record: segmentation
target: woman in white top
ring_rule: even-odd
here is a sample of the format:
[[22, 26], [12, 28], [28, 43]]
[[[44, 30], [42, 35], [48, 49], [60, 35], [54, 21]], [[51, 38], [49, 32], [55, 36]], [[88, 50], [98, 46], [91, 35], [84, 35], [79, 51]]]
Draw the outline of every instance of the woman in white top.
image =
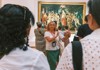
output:
[[28, 46], [28, 37], [31, 26], [30, 23], [30, 18], [34, 24], [34, 18], [32, 14], [29, 10], [29, 9], [23, 6], [16, 5], [12, 4], [7, 4], [3, 6], [0, 10], [0, 58], [1, 56], [0, 63], [0, 70], [50, 70], [49, 65], [46, 58], [43, 53], [29, 47]]
[[[88, 19], [88, 23], [91, 30], [92, 28], [93, 32], [89, 35], [88, 35], [82, 39], [80, 41], [82, 45], [83, 55], [83, 67], [82, 65], [83, 69], [81, 70], [100, 70], [100, 0], [89, 0], [88, 4], [89, 10]], [[56, 70], [74, 70], [72, 62], [72, 44], [69, 44], [65, 49], [63, 53], [59, 63]]]
[[58, 40], [59, 42], [58, 32], [56, 30], [56, 25], [54, 21], [52, 21], [48, 24], [47, 29], [46, 33], [45, 31], [45, 36], [44, 36], [46, 40], [46, 49], [47, 55], [46, 53], [48, 61], [50, 66], [50, 70], [55, 70], [57, 64], [59, 60], [59, 53], [60, 55]]

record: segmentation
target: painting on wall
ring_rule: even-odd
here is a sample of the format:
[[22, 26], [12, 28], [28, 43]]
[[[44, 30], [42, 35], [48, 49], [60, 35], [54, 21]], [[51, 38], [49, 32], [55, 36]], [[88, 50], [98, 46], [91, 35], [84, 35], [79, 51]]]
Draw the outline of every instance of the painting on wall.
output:
[[74, 30], [78, 30], [77, 29], [80, 25], [84, 23], [84, 19], [86, 11], [86, 3], [84, 2], [43, 2], [39, 1], [38, 4], [38, 21], [44, 22], [42, 23], [45, 25], [46, 25], [51, 21], [57, 21], [57, 26], [68, 26], [71, 31], [74, 32], [76, 31]]

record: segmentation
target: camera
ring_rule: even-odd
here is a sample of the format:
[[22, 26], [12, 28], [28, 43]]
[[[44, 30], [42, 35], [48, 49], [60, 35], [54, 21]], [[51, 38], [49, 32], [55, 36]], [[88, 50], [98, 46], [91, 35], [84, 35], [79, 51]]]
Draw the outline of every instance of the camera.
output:
[[53, 41], [52, 43], [52, 47], [56, 47], [56, 41]]

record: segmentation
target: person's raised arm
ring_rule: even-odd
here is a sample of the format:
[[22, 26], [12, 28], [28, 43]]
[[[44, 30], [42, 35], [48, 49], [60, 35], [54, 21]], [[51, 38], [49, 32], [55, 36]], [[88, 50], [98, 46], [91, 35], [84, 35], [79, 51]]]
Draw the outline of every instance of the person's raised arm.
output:
[[51, 39], [49, 36], [48, 32], [47, 31], [45, 34], [45, 39], [49, 42], [55, 41], [56, 37], [57, 39], [58, 33], [57, 33], [55, 37], [54, 35]]

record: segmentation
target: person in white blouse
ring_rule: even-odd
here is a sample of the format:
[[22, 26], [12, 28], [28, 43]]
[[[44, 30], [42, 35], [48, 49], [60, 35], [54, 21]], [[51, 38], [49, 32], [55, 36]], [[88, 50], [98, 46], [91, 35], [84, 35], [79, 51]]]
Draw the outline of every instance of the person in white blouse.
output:
[[56, 67], [59, 60], [60, 50], [59, 51], [59, 46], [58, 42], [59, 42], [58, 32], [56, 30], [56, 25], [54, 21], [52, 21], [48, 23], [47, 27], [47, 31], [46, 31], [44, 36], [46, 41], [46, 53], [48, 61], [50, 66], [50, 70], [55, 70]]
[[[80, 40], [80, 41], [82, 45], [83, 53], [83, 70], [100, 70], [100, 0], [89, 0], [88, 5], [89, 9], [88, 20], [89, 27], [94, 31], [89, 35]], [[65, 49], [63, 53], [59, 63], [56, 69], [57, 70], [74, 70], [73, 66], [72, 62], [73, 64], [72, 57], [72, 44], [70, 43]]]
[[49, 63], [48, 65], [47, 59], [43, 53], [35, 49], [30, 48], [28, 44], [28, 37], [30, 30], [31, 26], [30, 21], [31, 18], [33, 25], [34, 23], [34, 17], [29, 9], [26, 7], [13, 4], [8, 4], [4, 5], [1, 9], [0, 7], [0, 70], [50, 70]]

